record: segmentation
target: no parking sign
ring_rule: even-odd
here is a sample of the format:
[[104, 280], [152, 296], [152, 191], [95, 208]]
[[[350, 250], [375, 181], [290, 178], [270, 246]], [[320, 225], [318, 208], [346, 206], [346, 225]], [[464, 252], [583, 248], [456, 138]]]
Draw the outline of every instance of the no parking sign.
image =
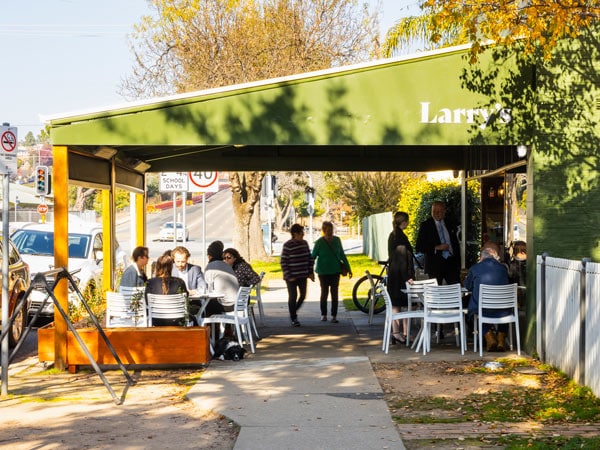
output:
[[199, 171], [195, 172], [189, 172], [189, 192], [218, 192], [219, 188], [218, 177], [218, 172], [206, 171]]

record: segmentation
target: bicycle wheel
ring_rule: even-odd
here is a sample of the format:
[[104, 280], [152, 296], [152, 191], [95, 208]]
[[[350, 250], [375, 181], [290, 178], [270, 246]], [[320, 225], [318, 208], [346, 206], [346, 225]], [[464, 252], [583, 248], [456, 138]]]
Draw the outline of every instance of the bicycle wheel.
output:
[[[367, 314], [369, 313], [370, 304], [373, 298], [373, 292], [367, 276], [366, 275], [357, 280], [353, 288], [352, 295], [354, 303], [359, 310]], [[383, 298], [378, 298], [376, 303], [374, 306], [374, 313], [377, 314], [385, 310], [385, 302]], [[382, 282], [383, 278], [378, 275], [371, 275], [376, 286]]]

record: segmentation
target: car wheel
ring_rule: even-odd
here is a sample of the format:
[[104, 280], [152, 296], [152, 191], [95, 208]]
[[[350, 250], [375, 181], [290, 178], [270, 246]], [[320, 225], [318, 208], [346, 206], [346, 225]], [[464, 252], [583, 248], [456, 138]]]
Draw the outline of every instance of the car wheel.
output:
[[[27, 313], [26, 304], [24, 303], [15, 318], [12, 324], [9, 335], [9, 346], [12, 347], [16, 346], [16, 345], [22, 336], [27, 323]], [[17, 304], [21, 299], [22, 295], [17, 301]]]

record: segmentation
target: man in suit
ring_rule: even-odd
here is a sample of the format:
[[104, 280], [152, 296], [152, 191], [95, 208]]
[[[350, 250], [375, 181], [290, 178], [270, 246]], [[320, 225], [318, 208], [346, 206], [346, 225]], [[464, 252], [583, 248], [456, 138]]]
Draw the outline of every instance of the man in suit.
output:
[[172, 272], [172, 276], [183, 279], [189, 292], [196, 291], [204, 292], [207, 286], [201, 269], [199, 266], [188, 263], [188, 259], [190, 254], [187, 248], [182, 246], [178, 246], [171, 252], [174, 262], [174, 266]]
[[460, 251], [456, 226], [449, 221], [445, 221], [446, 207], [445, 203], [438, 201], [432, 203], [431, 217], [420, 224], [416, 245], [416, 251], [425, 254], [425, 271], [429, 276], [438, 280], [438, 284], [442, 285], [444, 280], [449, 284], [460, 283]]

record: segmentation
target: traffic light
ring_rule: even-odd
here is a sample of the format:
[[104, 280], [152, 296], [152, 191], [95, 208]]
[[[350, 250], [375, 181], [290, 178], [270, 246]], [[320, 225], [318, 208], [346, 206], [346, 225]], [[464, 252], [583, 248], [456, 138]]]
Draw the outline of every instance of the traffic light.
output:
[[50, 177], [49, 170], [47, 166], [37, 166], [35, 170], [35, 190], [37, 195], [49, 195], [51, 191], [51, 182]]

